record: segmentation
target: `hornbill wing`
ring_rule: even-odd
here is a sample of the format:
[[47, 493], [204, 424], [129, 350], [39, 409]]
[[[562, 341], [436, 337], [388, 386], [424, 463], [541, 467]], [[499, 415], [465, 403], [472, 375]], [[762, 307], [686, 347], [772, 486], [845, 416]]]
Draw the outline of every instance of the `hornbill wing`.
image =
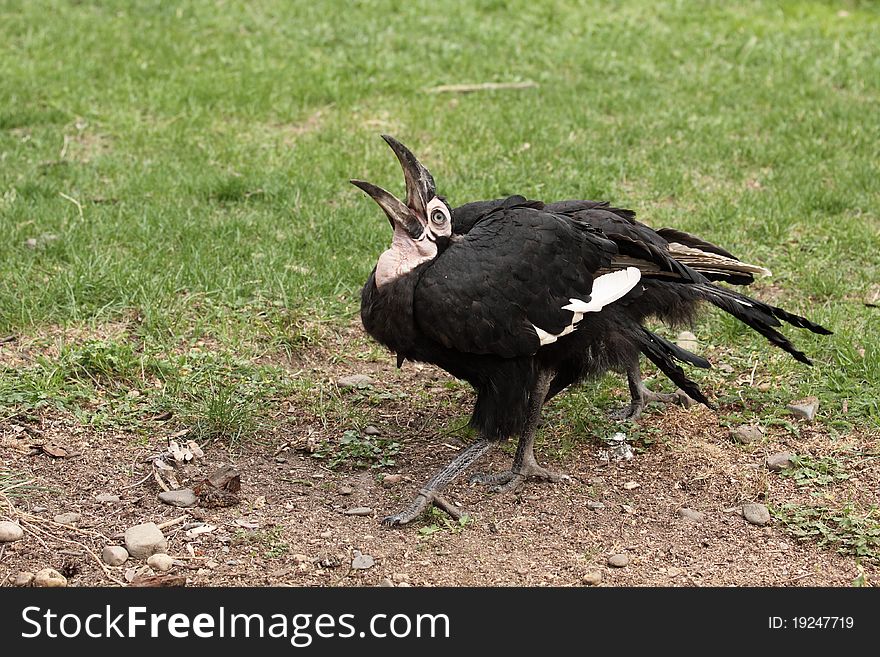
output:
[[[609, 266], [616, 251], [615, 245], [585, 226], [579, 226], [560, 217], [531, 207], [515, 206], [498, 209], [478, 222], [467, 234], [456, 240], [422, 272], [414, 294], [415, 321], [428, 337], [455, 351], [477, 354], [492, 354], [508, 358], [535, 354], [539, 348], [572, 328], [579, 313], [566, 309], [575, 299], [590, 302], [596, 271]], [[596, 289], [597, 304], [601, 294]]]

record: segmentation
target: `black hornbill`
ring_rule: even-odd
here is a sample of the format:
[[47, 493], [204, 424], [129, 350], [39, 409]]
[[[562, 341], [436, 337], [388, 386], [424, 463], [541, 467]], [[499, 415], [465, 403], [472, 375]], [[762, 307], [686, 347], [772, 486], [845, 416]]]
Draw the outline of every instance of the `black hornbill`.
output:
[[512, 197], [479, 214], [462, 234], [454, 234], [452, 209], [436, 192], [434, 178], [406, 147], [389, 136], [383, 136], [401, 162], [406, 182], [406, 203], [367, 181], [351, 180], [381, 206], [393, 227], [392, 246], [382, 254], [362, 290], [361, 317], [367, 333], [396, 353], [399, 366], [405, 360], [429, 362], [472, 384], [478, 393], [471, 421], [480, 437], [426, 483], [409, 508], [382, 521], [390, 525], [407, 524], [433, 503], [454, 514], [456, 509], [443, 500], [440, 491], [490, 448], [493, 442], [516, 435], [520, 437], [511, 470], [479, 479], [502, 491], [515, 489], [528, 477], [558, 481], [563, 477], [537, 465], [532, 445], [544, 402], [569, 385], [612, 369], [622, 371], [643, 352], [691, 396], [709, 404], [696, 385], [687, 379], [675, 359], [708, 367], [708, 363], [646, 330], [626, 312], [626, 306], [644, 292], [641, 269], [677, 270], [680, 284], [698, 285], [707, 279], [658, 250], [633, 265], [614, 262], [621, 255], [617, 244], [589, 223], [544, 209], [543, 203]]
[[[750, 286], [756, 274], [769, 275], [767, 268], [741, 261], [723, 248], [688, 233], [670, 228], [655, 230], [635, 220], [635, 212], [613, 207], [605, 201], [569, 200], [544, 204], [544, 209], [564, 216], [572, 221], [585, 223], [600, 231], [618, 246], [617, 265], [634, 264], [642, 270], [644, 293], [637, 297], [630, 296], [622, 300], [629, 316], [640, 324], [651, 316], [672, 327], [693, 324], [701, 302], [707, 302], [732, 315], [804, 364], [811, 365], [809, 358], [776, 329], [783, 322], [827, 336], [831, 331], [805, 318], [716, 284], [721, 281], [735, 285]], [[637, 354], [625, 368], [631, 395], [629, 407], [615, 415], [620, 419], [637, 419], [649, 401], [672, 402], [680, 397], [676, 394], [661, 394], [650, 391], [641, 380], [639, 362]], [[453, 233], [466, 234], [485, 213], [508, 201], [504, 198], [465, 204], [453, 209]], [[702, 274], [706, 279], [696, 284], [682, 284], [682, 272], [675, 267], [656, 267], [648, 263], [664, 263], [664, 257]], [[686, 273], [683, 280], [692, 283], [692, 275]]]

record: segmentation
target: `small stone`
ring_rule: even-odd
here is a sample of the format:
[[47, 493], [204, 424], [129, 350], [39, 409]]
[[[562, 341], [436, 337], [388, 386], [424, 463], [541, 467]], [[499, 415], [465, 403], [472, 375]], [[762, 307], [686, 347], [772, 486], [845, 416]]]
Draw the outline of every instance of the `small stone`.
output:
[[380, 587], [393, 587], [396, 585], [388, 578], [384, 578], [375, 586]]
[[793, 415], [809, 422], [812, 422], [815, 417], [819, 405], [817, 400], [812, 402], [800, 403], [794, 403], [787, 406], [788, 411]]
[[339, 488], [339, 491], [338, 491], [340, 495], [352, 495], [354, 492], [354, 488], [348, 485], [344, 485]]
[[67, 579], [57, 571], [51, 568], [44, 568], [36, 573], [32, 583], [35, 587], [58, 588], [67, 586]]
[[734, 428], [730, 432], [730, 438], [735, 442], [742, 444], [748, 444], [760, 441], [765, 436], [763, 431], [758, 425], [747, 425]]
[[368, 516], [372, 515], [372, 509], [369, 507], [353, 507], [343, 512], [345, 515], [354, 516]]
[[363, 389], [371, 386], [375, 383], [372, 378], [368, 376], [360, 374], [356, 374], [339, 378], [336, 383], [340, 389], [353, 389], [351, 388]]
[[376, 427], [372, 425], [367, 425], [364, 430], [364, 434], [368, 436], [376, 436], [381, 435], [380, 430]]
[[12, 581], [12, 585], [16, 587], [26, 587], [31, 586], [35, 576], [34, 573], [27, 571], [21, 571], [14, 577]]
[[106, 546], [102, 552], [102, 559], [107, 565], [114, 566], [119, 566], [126, 562], [129, 557], [129, 553], [124, 547], [118, 546]]
[[125, 533], [124, 538], [125, 546], [131, 556], [137, 558], [146, 558], [156, 553], [166, 552], [168, 545], [167, 541], [161, 531], [154, 522], [149, 522], [129, 528]]
[[169, 555], [162, 553], [157, 553], [152, 555], [148, 558], [146, 564], [158, 572], [167, 572], [174, 566], [174, 559]]
[[621, 568], [625, 567], [629, 564], [630, 560], [629, 556], [625, 554], [619, 553], [621, 554], [616, 554], [609, 557], [607, 562], [609, 566], [617, 568]]
[[103, 493], [95, 496], [95, 501], [99, 503], [116, 503], [120, 501], [120, 497], [118, 495]]
[[705, 519], [705, 514], [701, 512], [684, 507], [681, 507], [677, 512], [678, 515], [683, 518], [695, 522], [701, 522]]
[[766, 525], [771, 522], [771, 517], [766, 506], [762, 504], [753, 503], [743, 505], [742, 510], [744, 518], [750, 523], [755, 525], [762, 526]]
[[81, 514], [73, 512], [69, 512], [54, 516], [54, 522], [63, 525], [72, 526], [76, 526], [81, 519]]
[[331, 538], [332, 536], [332, 531], [325, 531], [319, 534], [320, 538], [327, 539]]
[[731, 374], [735, 371], [734, 367], [726, 363], [722, 363], [717, 365], [717, 369], [727, 374]]
[[393, 573], [392, 576], [392, 580], [397, 583], [408, 582], [409, 580], [409, 575], [402, 573]]
[[17, 523], [9, 521], [0, 521], [0, 543], [5, 543], [20, 540], [24, 534], [23, 530]]
[[625, 504], [621, 504], [622, 511], [628, 514], [635, 514], [635, 509], [633, 506]]
[[633, 490], [640, 487], [640, 484], [634, 481], [630, 481], [623, 484], [623, 488], [626, 490]]
[[389, 474], [384, 477], [382, 481], [383, 485], [388, 486], [392, 486], [398, 484], [403, 480], [403, 476], [399, 474]]
[[295, 565], [300, 565], [312, 562], [311, 558], [304, 554], [294, 554], [291, 558]]
[[602, 572], [598, 570], [593, 570], [586, 573], [582, 578], [582, 584], [589, 586], [598, 586], [602, 581]]
[[26, 247], [31, 249], [35, 249], [38, 243], [37, 239], [35, 238], [29, 238], [24, 242]]
[[363, 554], [357, 550], [353, 550], [354, 556], [351, 563], [351, 567], [358, 570], [371, 568], [375, 563], [374, 558], [368, 554]]
[[397, 587], [402, 587], [406, 588], [407, 587], [411, 587], [411, 583], [405, 581], [398, 584], [397, 583]]
[[604, 509], [607, 506], [603, 502], [597, 501], [587, 501], [586, 504], [587, 507], [592, 510], [597, 511]]
[[690, 351], [696, 351], [699, 347], [699, 343], [696, 336], [691, 331], [681, 331], [676, 338], [676, 344], [683, 349]]
[[780, 452], [767, 457], [766, 464], [769, 470], [776, 472], [793, 467], [795, 455], [791, 452]]
[[182, 508], [188, 508], [196, 505], [198, 499], [194, 491], [188, 488], [160, 492], [158, 496], [163, 503]]

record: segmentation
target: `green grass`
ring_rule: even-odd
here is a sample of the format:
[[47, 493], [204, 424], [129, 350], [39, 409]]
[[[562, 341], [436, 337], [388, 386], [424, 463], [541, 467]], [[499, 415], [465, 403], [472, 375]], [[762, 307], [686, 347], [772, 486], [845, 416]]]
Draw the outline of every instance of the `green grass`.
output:
[[[439, 190], [454, 204], [509, 193], [545, 198], [604, 198], [636, 210], [648, 223], [691, 230], [775, 272], [756, 291], [835, 330], [831, 339], [787, 330], [817, 365], [801, 366], [728, 317], [711, 313], [696, 331], [709, 356], [722, 356], [736, 371], [694, 374], [719, 396], [738, 374], [752, 371], [770, 390], [746, 387], [728, 399], [727, 414], [785, 420], [784, 403], [811, 393], [821, 399], [819, 422], [841, 432], [880, 428], [880, 320], [863, 302], [880, 277], [879, 177], [880, 95], [880, 8], [871, 2], [565, 2], [548, 5], [523, 0], [468, 2], [85, 2], [0, 0], [0, 335], [52, 335], [58, 328], [87, 327], [96, 338], [67, 338], [52, 355], [0, 370], [0, 418], [53, 406], [95, 426], [129, 426], [167, 409], [207, 436], [250, 436], [266, 424], [272, 400], [315, 384], [285, 365], [357, 315], [359, 289], [390, 235], [376, 206], [346, 181], [359, 176], [399, 192], [402, 175], [378, 133], [389, 132], [410, 145], [435, 175]], [[436, 84], [535, 81], [539, 88], [454, 95], [425, 93]], [[587, 424], [598, 408], [574, 399]], [[374, 356], [340, 352], [337, 363]], [[104, 335], [106, 325], [123, 324], [122, 334]]]

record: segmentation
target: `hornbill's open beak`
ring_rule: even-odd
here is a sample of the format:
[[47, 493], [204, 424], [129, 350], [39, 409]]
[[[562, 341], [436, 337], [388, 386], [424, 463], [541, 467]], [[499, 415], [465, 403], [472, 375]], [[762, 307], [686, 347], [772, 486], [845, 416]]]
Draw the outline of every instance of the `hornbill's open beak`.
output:
[[405, 204], [392, 194], [377, 186], [361, 180], [351, 180], [350, 182], [365, 192], [375, 200], [387, 215], [393, 228], [400, 225], [412, 239], [417, 240], [422, 237], [427, 221], [427, 203], [435, 197], [435, 183], [431, 174], [404, 145], [389, 135], [381, 135], [394, 152], [402, 167], [406, 183], [407, 199]]
[[353, 179], [349, 181], [365, 192], [376, 201], [386, 214], [393, 229], [401, 226], [414, 241], [420, 239], [424, 232], [424, 225], [406, 205], [389, 192], [377, 186], [365, 181]]

